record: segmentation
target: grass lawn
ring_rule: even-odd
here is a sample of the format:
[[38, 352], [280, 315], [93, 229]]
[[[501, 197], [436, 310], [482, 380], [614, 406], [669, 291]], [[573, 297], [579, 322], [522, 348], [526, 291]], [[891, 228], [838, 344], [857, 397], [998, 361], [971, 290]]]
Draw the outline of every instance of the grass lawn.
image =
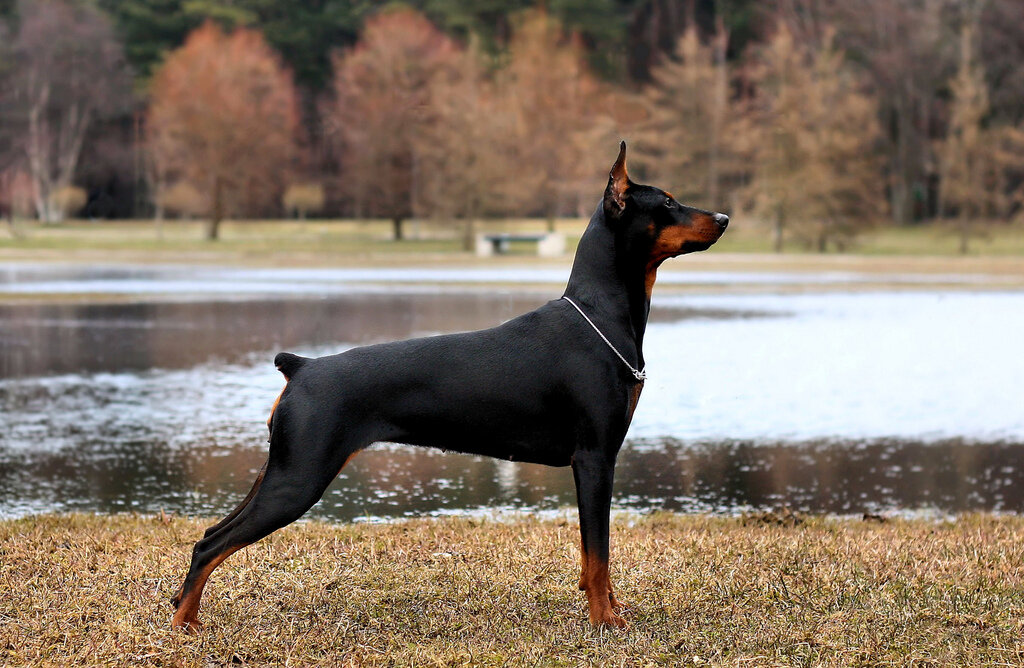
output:
[[659, 515], [614, 525], [612, 575], [632, 626], [626, 631], [593, 631], [587, 623], [584, 596], [576, 590], [578, 527], [565, 521], [446, 519], [379, 525], [296, 524], [230, 558], [211, 578], [200, 615], [207, 627], [198, 637], [171, 630], [169, 598], [183, 577], [191, 545], [207, 522], [140, 517], [74, 516], [40, 517], [0, 522], [0, 663], [7, 665], [502, 665], [1022, 665], [1024, 655], [1024, 518], [969, 515], [950, 522], [813, 518], [794, 522], [775, 517], [738, 519]]
[[[156, 261], [233, 261], [273, 263], [290, 258], [330, 263], [342, 255], [350, 260], [364, 258], [410, 260], [412, 256], [472, 259], [473, 255], [462, 250], [461, 228], [432, 221], [411, 221], [405, 224], [407, 239], [398, 243], [391, 240], [391, 224], [387, 221], [227, 221], [222, 224], [220, 241], [210, 242], [204, 239], [204, 224], [199, 222], [165, 221], [159, 230], [152, 221], [72, 222], [48, 227], [29, 222], [20, 224], [21, 238], [13, 237], [7, 227], [0, 228], [0, 259], [33, 258], [71, 259], [103, 256], [114, 259], [148, 259]], [[956, 236], [950, 228], [935, 226], [881, 227], [860, 236], [846, 256], [958, 256]], [[742, 253], [771, 254], [772, 248], [767, 229], [735, 220], [714, 250], [718, 253]], [[973, 241], [970, 256], [1024, 256], [1024, 226], [1005, 226], [992, 229], [987, 238]], [[547, 230], [545, 220], [522, 219], [478, 222], [477, 232], [539, 232]], [[586, 224], [586, 219], [560, 219], [555, 227], [567, 236], [570, 255]], [[786, 248], [786, 256], [820, 256], [792, 244]]]

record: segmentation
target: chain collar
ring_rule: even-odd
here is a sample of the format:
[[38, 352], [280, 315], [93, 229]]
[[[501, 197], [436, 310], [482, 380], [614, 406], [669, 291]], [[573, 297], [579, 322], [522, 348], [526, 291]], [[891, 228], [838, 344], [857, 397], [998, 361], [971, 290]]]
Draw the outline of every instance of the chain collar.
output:
[[638, 382], [644, 382], [646, 379], [646, 368], [639, 370], [633, 367], [614, 346], [609, 340], [578, 305], [567, 296], [563, 296], [562, 299], [568, 302], [578, 311], [604, 342], [629, 369]]

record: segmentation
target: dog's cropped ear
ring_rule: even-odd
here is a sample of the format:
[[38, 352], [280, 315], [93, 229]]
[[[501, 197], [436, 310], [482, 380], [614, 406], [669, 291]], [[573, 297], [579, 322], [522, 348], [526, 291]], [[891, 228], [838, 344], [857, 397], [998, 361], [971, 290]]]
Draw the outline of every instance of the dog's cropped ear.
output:
[[604, 207], [606, 214], [617, 217], [625, 210], [627, 191], [630, 185], [627, 172], [625, 159], [626, 153], [626, 142], [621, 140], [619, 154], [609, 173], [609, 181], [604, 196]]

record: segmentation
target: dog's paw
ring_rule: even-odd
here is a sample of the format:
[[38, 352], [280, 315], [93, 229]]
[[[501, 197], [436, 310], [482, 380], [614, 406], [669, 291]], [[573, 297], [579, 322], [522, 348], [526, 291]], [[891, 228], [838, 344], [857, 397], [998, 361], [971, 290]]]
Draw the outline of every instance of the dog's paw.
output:
[[194, 616], [188, 617], [176, 615], [172, 619], [171, 626], [175, 629], [179, 629], [191, 635], [197, 635], [203, 630], [203, 624]]
[[593, 627], [598, 628], [606, 627], [613, 628], [619, 628], [624, 629], [628, 627], [627, 621], [614, 612], [610, 607], [597, 611], [592, 611], [590, 615], [590, 622]]
[[179, 623], [175, 622], [172, 622], [172, 628], [181, 630], [190, 635], [199, 635], [203, 628], [203, 624], [197, 619], [193, 619]]

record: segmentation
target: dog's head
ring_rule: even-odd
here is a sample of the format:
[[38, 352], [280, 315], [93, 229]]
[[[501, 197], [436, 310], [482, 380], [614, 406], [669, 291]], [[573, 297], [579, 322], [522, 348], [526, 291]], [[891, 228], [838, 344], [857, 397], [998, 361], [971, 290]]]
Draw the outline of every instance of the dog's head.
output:
[[649, 284], [653, 284], [653, 274], [663, 260], [683, 254], [707, 249], [719, 239], [728, 225], [729, 217], [725, 214], [709, 212], [680, 204], [671, 194], [657, 187], [635, 184], [629, 180], [625, 163], [626, 145], [624, 141], [620, 145], [620, 152], [611, 170], [603, 201], [604, 217], [635, 254], [639, 253], [643, 256], [649, 276]]

